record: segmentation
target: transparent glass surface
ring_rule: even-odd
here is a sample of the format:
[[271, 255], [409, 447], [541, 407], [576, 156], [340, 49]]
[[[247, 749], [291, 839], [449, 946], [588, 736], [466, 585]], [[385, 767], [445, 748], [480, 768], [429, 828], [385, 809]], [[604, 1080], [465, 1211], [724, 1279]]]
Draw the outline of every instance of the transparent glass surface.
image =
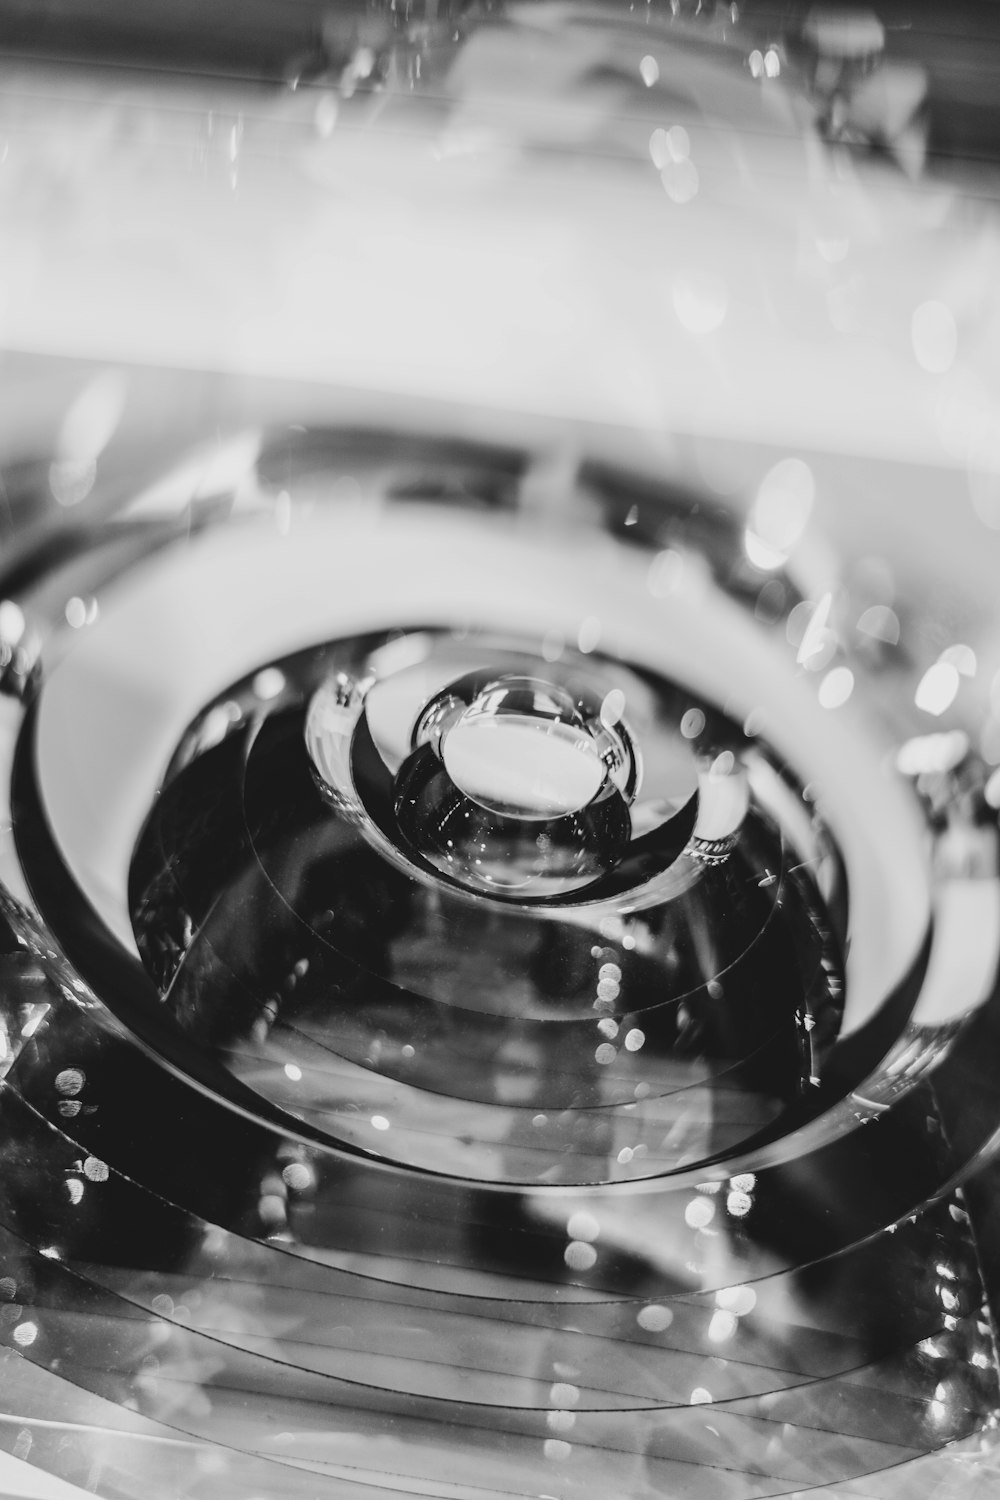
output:
[[58, 1495], [347, 1497], [912, 1500], [988, 1497], [996, 1484], [1000, 1001], [997, 252], [994, 168], [949, 140], [934, 71], [872, 13], [770, 17], [760, 8], [541, 6], [333, 11], [306, 29], [261, 16], [254, 49], [195, 26], [166, 76], [111, 22], [101, 69], [86, 15], [71, 36], [87, 66], [53, 62], [22, 17], [0, 96], [7, 289], [0, 344], [0, 1449]]

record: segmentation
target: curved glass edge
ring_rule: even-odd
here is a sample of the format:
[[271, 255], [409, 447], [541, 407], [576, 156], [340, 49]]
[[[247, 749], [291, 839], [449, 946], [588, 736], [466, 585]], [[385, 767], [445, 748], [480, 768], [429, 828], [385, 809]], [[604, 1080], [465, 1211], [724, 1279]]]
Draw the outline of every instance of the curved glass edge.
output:
[[[864, 904], [863, 902], [862, 904]], [[856, 948], [856, 945], [855, 946]]]

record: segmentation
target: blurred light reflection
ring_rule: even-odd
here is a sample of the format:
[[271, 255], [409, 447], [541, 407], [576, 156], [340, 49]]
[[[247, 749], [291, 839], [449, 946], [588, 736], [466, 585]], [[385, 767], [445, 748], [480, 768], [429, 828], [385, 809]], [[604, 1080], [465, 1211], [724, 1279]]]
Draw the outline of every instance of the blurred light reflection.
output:
[[940, 716], [950, 708], [958, 693], [961, 683], [961, 679], [958, 669], [951, 662], [939, 660], [926, 670], [918, 683], [914, 696], [914, 702], [919, 709], [933, 716]]

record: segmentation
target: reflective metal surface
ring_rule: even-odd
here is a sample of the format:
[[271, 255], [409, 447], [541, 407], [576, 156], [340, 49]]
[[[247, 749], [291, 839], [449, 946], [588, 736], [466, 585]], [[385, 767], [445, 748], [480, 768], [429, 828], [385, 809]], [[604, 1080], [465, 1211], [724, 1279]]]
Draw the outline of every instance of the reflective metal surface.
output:
[[286, 16], [267, 69], [237, 59], [224, 28], [172, 78], [150, 72], [112, 10], [101, 69], [56, 65], [33, 20], [12, 36], [0, 102], [5, 261], [0, 588], [1, 1447], [12, 1459], [7, 1492], [158, 1497], [651, 1497], [982, 1500], [997, 1484], [997, 1216], [1000, 707], [997, 219], [991, 166], [946, 141], [936, 74], [886, 16], [680, 6], [333, 11], [298, 32]]

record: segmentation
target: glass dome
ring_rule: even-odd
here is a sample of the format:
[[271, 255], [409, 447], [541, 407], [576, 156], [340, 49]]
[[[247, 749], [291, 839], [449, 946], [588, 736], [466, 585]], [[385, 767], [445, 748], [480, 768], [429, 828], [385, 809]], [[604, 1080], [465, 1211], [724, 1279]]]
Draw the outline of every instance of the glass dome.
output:
[[995, 1478], [1000, 1374], [995, 1345], [1000, 771], [1000, 445], [995, 167], [967, 147], [977, 74], [963, 103], [892, 15], [724, 7], [547, 4], [272, 10], [238, 35], [223, 18], [79, 13], [57, 59], [45, 12], [14, 18], [0, 99], [6, 263], [0, 439], [0, 1006], [2, 1451], [56, 1495], [344, 1497], [918, 1500], [986, 1496]]

